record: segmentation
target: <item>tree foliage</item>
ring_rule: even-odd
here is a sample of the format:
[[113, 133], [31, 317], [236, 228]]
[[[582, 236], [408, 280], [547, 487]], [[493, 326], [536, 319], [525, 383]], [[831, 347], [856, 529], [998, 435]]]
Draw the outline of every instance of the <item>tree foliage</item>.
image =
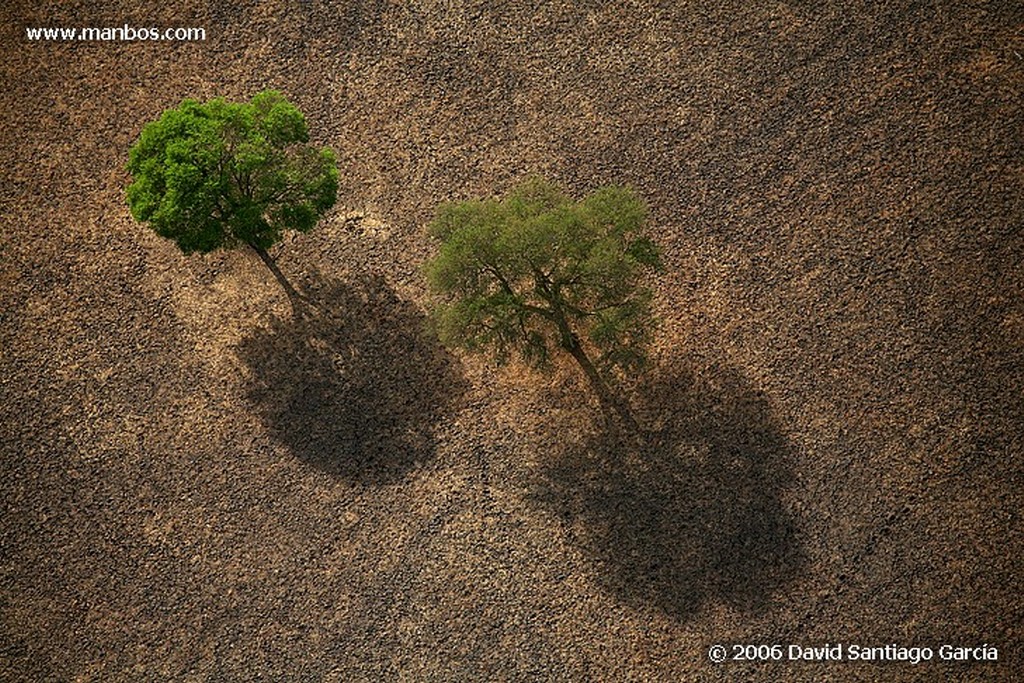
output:
[[150, 225], [159, 235], [174, 240], [184, 253], [205, 252], [247, 243], [274, 269], [265, 251], [281, 239], [285, 230], [309, 231], [336, 201], [338, 178], [335, 156], [330, 149], [310, 146], [305, 116], [278, 91], [264, 91], [247, 103], [232, 103], [220, 98], [204, 103], [188, 99], [145, 126], [129, 154], [128, 169], [134, 179], [127, 189], [127, 200], [134, 218]]
[[556, 348], [570, 353], [583, 367], [599, 395], [607, 392], [604, 380], [613, 369], [631, 372], [642, 367], [653, 328], [650, 291], [639, 284], [643, 271], [660, 268], [659, 249], [642, 232], [647, 209], [631, 190], [615, 186], [603, 187], [581, 201], [575, 201], [544, 179], [530, 178], [503, 199], [476, 199], [442, 206], [429, 231], [441, 241], [440, 252], [427, 266], [427, 277], [432, 289], [448, 297], [435, 311], [435, 325], [442, 342], [474, 351], [491, 350], [502, 363], [515, 353], [532, 366], [545, 367]]

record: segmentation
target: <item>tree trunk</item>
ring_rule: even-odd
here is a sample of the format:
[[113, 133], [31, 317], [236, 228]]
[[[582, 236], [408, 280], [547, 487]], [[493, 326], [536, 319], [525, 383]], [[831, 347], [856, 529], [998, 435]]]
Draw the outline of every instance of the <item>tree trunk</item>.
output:
[[552, 305], [549, 318], [555, 323], [559, 331], [561, 345], [577, 362], [583, 370], [599, 401], [602, 410], [606, 416], [616, 415], [632, 435], [639, 437], [641, 433], [638, 424], [632, 416], [627, 404], [618, 397], [605, 381], [586, 353], [578, 337], [572, 329], [564, 311], [563, 301], [557, 289], [553, 291], [547, 285], [542, 275], [536, 271], [538, 294]]
[[565, 344], [566, 349], [582, 368], [603, 409], [606, 413], [610, 410], [621, 419], [624, 426], [633, 434], [639, 435], [640, 431], [639, 426], [631, 414], [626, 404], [615, 395], [587, 355], [576, 335], [570, 332]]
[[292, 307], [293, 311], [300, 311], [302, 306], [307, 302], [306, 298], [297, 291], [287, 279], [274, 260], [266, 250], [250, 242], [249, 245], [257, 254], [263, 262], [272, 273], [287, 294]]

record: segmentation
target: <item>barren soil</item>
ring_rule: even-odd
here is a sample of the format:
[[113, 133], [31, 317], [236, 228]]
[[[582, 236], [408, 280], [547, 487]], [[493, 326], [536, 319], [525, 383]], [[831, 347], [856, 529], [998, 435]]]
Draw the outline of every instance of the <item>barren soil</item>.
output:
[[[137, 2], [4, 2], [0, 209], [0, 681], [694, 680], [1009, 681], [1022, 670], [1022, 498], [1024, 494], [1024, 8], [1017, 2], [457, 2], [191, 1], [140, 9]], [[606, 432], [579, 376], [568, 365], [543, 376], [442, 349], [423, 330], [429, 300], [420, 269], [435, 247], [424, 231], [440, 201], [502, 192], [536, 171], [580, 196], [606, 183], [629, 183], [651, 206], [650, 230], [664, 251], [667, 272], [651, 281], [661, 322], [650, 375], [627, 388], [640, 420], [655, 436], [644, 449]], [[296, 322], [278, 285], [253, 255], [237, 251], [187, 257], [130, 218], [124, 199], [126, 153], [145, 123], [186, 97], [247, 99], [264, 88], [279, 88], [306, 113], [314, 140], [338, 151], [342, 182], [338, 205], [316, 230], [278, 247], [280, 268], [321, 304], [322, 315]], [[710, 664], [706, 652], [713, 643], [906, 645], [937, 648], [933, 663], [779, 662]], [[28, 42], [26, 26], [204, 26], [206, 42]], [[999, 662], [939, 663], [942, 644], [998, 646]]]

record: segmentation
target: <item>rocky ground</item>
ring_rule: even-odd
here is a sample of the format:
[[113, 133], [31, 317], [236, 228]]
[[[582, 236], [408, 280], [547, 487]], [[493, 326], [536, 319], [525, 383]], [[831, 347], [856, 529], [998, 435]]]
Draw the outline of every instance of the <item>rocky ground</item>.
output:
[[[695, 680], [1007, 681], [1020, 668], [1024, 389], [1024, 9], [1015, 3], [599, 2], [186, 2], [141, 11], [135, 2], [6, 3], [3, 8], [0, 221], [0, 678], [6, 681]], [[579, 196], [606, 183], [630, 183], [647, 201], [668, 270], [653, 284], [662, 324], [650, 376], [632, 388], [631, 400], [658, 445], [641, 449], [603, 431], [581, 383], [567, 366], [547, 378], [444, 350], [421, 331], [428, 298], [419, 267], [435, 248], [423, 230], [440, 201], [501, 192], [531, 171], [546, 174]], [[246, 99], [264, 88], [281, 89], [306, 112], [314, 139], [338, 151], [342, 182], [338, 206], [316, 231], [283, 244], [278, 263], [330, 313], [296, 323], [276, 282], [244, 252], [187, 257], [131, 219], [124, 202], [126, 152], [145, 123], [185, 97]], [[997, 645], [996, 663], [708, 662], [712, 643], [883, 646]], [[204, 26], [205, 43], [30, 43], [26, 26]]]

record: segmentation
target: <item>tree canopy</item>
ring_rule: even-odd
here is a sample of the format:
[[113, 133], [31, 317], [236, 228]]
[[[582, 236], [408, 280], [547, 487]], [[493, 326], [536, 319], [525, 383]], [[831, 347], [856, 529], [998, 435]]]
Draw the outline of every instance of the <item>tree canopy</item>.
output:
[[205, 252], [247, 244], [275, 271], [266, 250], [281, 239], [285, 230], [309, 231], [336, 201], [338, 178], [335, 155], [329, 148], [318, 149], [310, 145], [305, 116], [278, 91], [264, 91], [247, 103], [232, 103], [220, 98], [203, 103], [188, 99], [145, 126], [129, 154], [128, 169], [134, 179], [127, 189], [127, 200], [134, 218], [149, 225], [159, 234], [174, 241], [184, 253]]
[[441, 206], [429, 230], [441, 242], [439, 254], [425, 267], [431, 289], [447, 297], [433, 312], [437, 331], [443, 343], [473, 351], [491, 351], [500, 363], [516, 354], [535, 368], [547, 365], [554, 348], [568, 352], [582, 367], [602, 402], [615, 404], [606, 382], [612, 370], [631, 372], [641, 369], [654, 326], [650, 291], [641, 286], [640, 277], [645, 270], [660, 269], [659, 249], [642, 231], [647, 212], [643, 203], [630, 189], [614, 186], [602, 187], [583, 200], [574, 201], [551, 183], [536, 177], [521, 183], [504, 199], [475, 199]]

